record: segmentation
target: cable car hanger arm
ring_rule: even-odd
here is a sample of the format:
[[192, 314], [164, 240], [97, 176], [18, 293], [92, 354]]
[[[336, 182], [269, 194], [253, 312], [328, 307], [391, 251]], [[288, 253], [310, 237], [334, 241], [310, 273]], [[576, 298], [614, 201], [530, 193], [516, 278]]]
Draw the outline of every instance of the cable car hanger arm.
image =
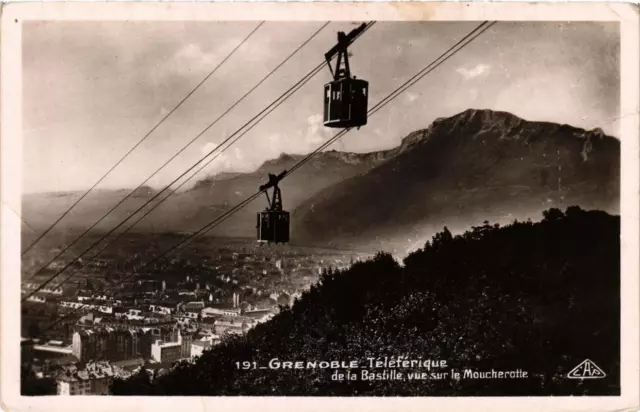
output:
[[362, 23], [361, 25], [345, 35], [344, 32], [338, 32], [338, 38], [339, 40], [337, 44], [328, 51], [325, 55], [325, 60], [326, 60], [332, 75], [335, 76], [332, 68], [330, 63], [333, 57], [338, 53], [345, 50], [355, 39], [360, 34], [366, 29], [367, 25], [366, 23]]
[[270, 188], [273, 187], [277, 186], [278, 183], [285, 177], [288, 172], [287, 170], [282, 171], [279, 175], [269, 174], [269, 181], [265, 184], [261, 185], [259, 188], [260, 191], [265, 191]]
[[[268, 206], [267, 210], [274, 211], [282, 211], [282, 196], [278, 184], [286, 175], [289, 171], [285, 170], [278, 175], [270, 173], [268, 175], [269, 181], [259, 187], [259, 191], [265, 193], [268, 202]], [[273, 187], [273, 198], [269, 198], [268, 189]]]

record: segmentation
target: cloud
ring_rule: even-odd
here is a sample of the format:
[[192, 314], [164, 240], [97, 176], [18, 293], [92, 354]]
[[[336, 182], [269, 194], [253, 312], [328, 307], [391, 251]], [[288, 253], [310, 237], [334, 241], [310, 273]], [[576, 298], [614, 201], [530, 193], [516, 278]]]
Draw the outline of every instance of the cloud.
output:
[[405, 103], [412, 103], [419, 98], [419, 95], [415, 93], [410, 92], [406, 92], [405, 95]]
[[243, 161], [244, 159], [244, 154], [240, 148], [236, 147], [235, 147], [234, 151], [235, 159], [240, 160], [238, 161]]
[[202, 154], [205, 155], [209, 153], [211, 151], [215, 149], [218, 145], [212, 142], [207, 142], [202, 148]]
[[208, 142], [203, 146], [202, 150], [202, 154], [207, 156], [207, 160], [204, 162], [209, 162], [207, 166], [204, 167], [202, 174], [215, 174], [225, 170], [229, 167], [230, 160], [226, 151], [222, 152], [219, 150], [214, 150], [219, 147], [216, 143]]
[[196, 73], [208, 70], [215, 65], [219, 58], [220, 52], [224, 51], [226, 43], [218, 48], [215, 52], [207, 52], [203, 50], [201, 46], [195, 43], [189, 43], [176, 51], [170, 59], [162, 65], [163, 74], [169, 74], [186, 75], [190, 73]]
[[243, 157], [239, 159], [246, 159], [245, 163], [251, 159], [255, 164], [259, 164], [268, 159], [278, 158], [282, 153], [293, 154], [307, 154], [326, 142], [337, 133], [338, 129], [332, 129], [324, 126], [322, 114], [314, 114], [307, 117], [307, 129], [301, 128], [294, 132], [286, 133], [277, 132], [268, 134], [254, 143], [251, 150]]
[[[206, 175], [214, 175], [222, 172], [239, 171], [245, 170], [248, 166], [243, 151], [238, 147], [231, 148], [222, 152], [219, 150], [214, 150], [219, 146], [216, 144], [208, 141], [201, 149], [202, 155], [208, 155], [205, 162], [209, 162], [198, 175], [200, 178]], [[212, 151], [214, 152], [209, 155], [208, 154]]]
[[467, 80], [477, 77], [483, 74], [491, 68], [491, 66], [484, 64], [479, 64], [472, 68], [468, 68], [462, 67], [455, 70]]
[[178, 50], [175, 56], [178, 60], [190, 62], [210, 63], [214, 60], [214, 56], [203, 51], [200, 46], [194, 43], [191, 43]]
[[312, 150], [329, 139], [334, 135], [335, 131], [324, 126], [322, 114], [314, 114], [307, 118], [308, 127], [305, 139], [305, 146], [303, 149], [307, 151]]

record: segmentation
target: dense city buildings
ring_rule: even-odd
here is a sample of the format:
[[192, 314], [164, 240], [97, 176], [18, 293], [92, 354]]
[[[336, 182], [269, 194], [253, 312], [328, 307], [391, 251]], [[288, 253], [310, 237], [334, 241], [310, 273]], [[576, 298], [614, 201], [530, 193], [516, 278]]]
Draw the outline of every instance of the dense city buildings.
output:
[[173, 362], [178, 360], [181, 358], [182, 350], [182, 341], [174, 342], [163, 342], [162, 340], [158, 340], [152, 344], [151, 351], [152, 359], [155, 361], [160, 363], [165, 362]]
[[[120, 373], [131, 373], [133, 369], [143, 367], [149, 370], [170, 368], [173, 363], [199, 356], [230, 334], [242, 334], [277, 314], [283, 305], [291, 305], [321, 274], [326, 267], [342, 268], [355, 259], [339, 252], [292, 248], [284, 253], [242, 242], [235, 243], [226, 241], [206, 252], [190, 251], [192, 255], [173, 258], [162, 266], [148, 268], [150, 272], [130, 273], [131, 267], [118, 261], [127, 254], [122, 251], [95, 261], [80, 261], [73, 264], [77, 272], [69, 282], [44, 288], [22, 304], [22, 360], [40, 375], [57, 378], [57, 392], [67, 394], [94, 394], [102, 391], [102, 378], [117, 369]], [[39, 278], [22, 285], [22, 294], [26, 295], [37, 288]], [[103, 365], [101, 370], [69, 369], [72, 365], [95, 364]], [[27, 274], [37, 266], [37, 262], [30, 261], [22, 268]], [[131, 235], [140, 244], [129, 247], [150, 247], [143, 240]], [[50, 324], [62, 317], [66, 317], [51, 329]], [[59, 376], [61, 367], [67, 368], [63, 376]]]
[[81, 329], [73, 334], [72, 343], [72, 352], [80, 361], [99, 360], [104, 359], [112, 361], [132, 359], [139, 357], [148, 357], [150, 349], [148, 348], [154, 337], [150, 330], [138, 329], [116, 329], [109, 327], [99, 329]]
[[58, 395], [105, 395], [109, 394], [109, 385], [114, 377], [126, 377], [130, 375], [121, 368], [105, 361], [97, 362], [87, 363], [82, 370], [73, 365], [63, 368], [58, 374], [56, 380]]

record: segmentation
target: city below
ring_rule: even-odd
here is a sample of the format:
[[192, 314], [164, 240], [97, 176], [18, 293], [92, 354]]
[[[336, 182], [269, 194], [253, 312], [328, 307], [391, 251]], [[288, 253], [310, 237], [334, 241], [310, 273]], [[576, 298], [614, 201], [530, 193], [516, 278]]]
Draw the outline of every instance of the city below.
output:
[[[355, 261], [367, 258], [367, 254], [294, 246], [278, 247], [260, 246], [245, 240], [205, 238], [197, 242], [179, 255], [138, 272], [138, 263], [123, 263], [124, 250], [89, 260], [57, 260], [44, 270], [37, 270], [48, 261], [34, 259], [23, 261], [22, 306], [22, 364], [35, 379], [55, 380], [57, 394], [64, 395], [108, 394], [110, 381], [115, 377], [126, 378], [144, 368], [152, 378], [168, 372], [179, 361], [192, 361], [208, 349], [219, 343], [228, 335], [244, 334], [256, 325], [272, 318], [282, 306], [293, 305], [296, 299], [328, 268], [345, 268]], [[142, 247], [155, 249], [173, 235], [156, 238], [158, 244], [146, 242], [147, 235], [133, 234], [129, 236], [128, 253]], [[72, 262], [65, 273], [36, 291], [39, 285], [56, 274]], [[58, 253], [55, 249], [46, 253]]]

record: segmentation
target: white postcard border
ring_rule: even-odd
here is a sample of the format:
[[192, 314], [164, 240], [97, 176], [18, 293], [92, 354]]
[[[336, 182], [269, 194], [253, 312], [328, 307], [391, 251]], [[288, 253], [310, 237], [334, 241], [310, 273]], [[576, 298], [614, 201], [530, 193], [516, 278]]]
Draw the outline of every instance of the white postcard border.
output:
[[[268, 411], [285, 408], [323, 411], [365, 409], [369, 411], [436, 409], [490, 411], [499, 409], [525, 411], [557, 410], [588, 411], [638, 410], [638, 310], [640, 233], [639, 228], [639, 128], [639, 15], [637, 6], [620, 3], [425, 3], [413, 2], [307, 3], [262, 2], [240, 3], [152, 3], [148, 2], [88, 3], [46, 3], [7, 4], [3, 8], [1, 27], [1, 89], [0, 194], [2, 202], [0, 212], [0, 267], [1, 315], [0, 374], [2, 408], [11, 411], [45, 411], [88, 410], [92, 411], [133, 410], [174, 411], [178, 409], [211, 411], [224, 409]], [[566, 21], [619, 21], [621, 30], [621, 238], [621, 317], [622, 321], [621, 376], [622, 395], [606, 397], [476, 397], [402, 398], [222, 397], [209, 398], [203, 397], [19, 397], [20, 328], [17, 315], [20, 311], [20, 229], [22, 165], [21, 26], [24, 20], [200, 20], [358, 20], [402, 21], [406, 20], [473, 21], [492, 20], [522, 21], [543, 20]]]

